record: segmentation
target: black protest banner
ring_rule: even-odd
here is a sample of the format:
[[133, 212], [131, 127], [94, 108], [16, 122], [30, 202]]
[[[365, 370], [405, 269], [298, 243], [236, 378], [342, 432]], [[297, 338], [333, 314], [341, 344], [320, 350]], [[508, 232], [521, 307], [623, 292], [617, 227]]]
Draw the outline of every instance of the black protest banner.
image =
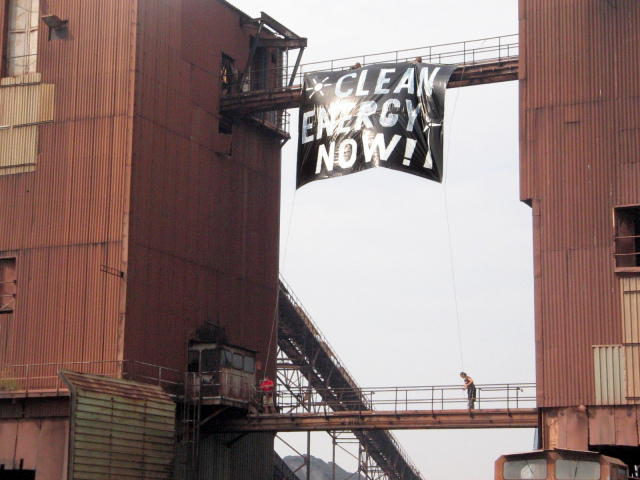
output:
[[443, 172], [443, 141], [442, 125], [444, 118], [444, 100], [447, 83], [456, 66], [418, 63], [377, 64], [338, 72], [317, 72], [306, 74], [304, 79], [299, 121], [299, 136], [297, 170], [297, 188], [315, 180], [340, 176], [379, 166], [410, 173], [441, 183]]

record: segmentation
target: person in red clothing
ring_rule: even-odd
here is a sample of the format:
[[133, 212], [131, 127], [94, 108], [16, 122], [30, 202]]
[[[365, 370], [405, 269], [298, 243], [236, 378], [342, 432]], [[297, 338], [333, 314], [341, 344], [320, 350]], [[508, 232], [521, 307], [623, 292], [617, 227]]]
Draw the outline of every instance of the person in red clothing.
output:
[[275, 384], [268, 376], [265, 376], [263, 380], [260, 383], [260, 387], [259, 387], [263, 394], [263, 405], [266, 413], [275, 413], [275, 408], [273, 400], [273, 392]]

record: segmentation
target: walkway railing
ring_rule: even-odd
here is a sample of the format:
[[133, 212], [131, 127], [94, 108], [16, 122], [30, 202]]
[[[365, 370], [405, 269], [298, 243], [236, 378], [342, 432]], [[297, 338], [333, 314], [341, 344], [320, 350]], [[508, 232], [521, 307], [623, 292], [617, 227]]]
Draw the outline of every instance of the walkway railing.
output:
[[304, 64], [296, 67], [286, 64], [280, 67], [259, 72], [260, 78], [267, 79], [260, 88], [256, 88], [251, 82], [251, 76], [241, 79], [240, 75], [235, 75], [232, 79], [226, 71], [221, 76], [221, 83], [224, 87], [225, 94], [236, 94], [247, 93], [253, 90], [275, 90], [287, 87], [301, 87], [304, 74], [318, 72], [348, 70], [357, 65], [364, 66], [385, 63], [393, 63], [412, 62], [418, 58], [427, 63], [453, 64], [463, 66], [470, 66], [490, 62], [500, 62], [517, 59], [519, 55], [519, 34], [512, 34], [475, 40], [435, 45], [341, 58]]
[[[345, 410], [357, 411], [372, 410], [389, 412], [416, 411], [430, 411], [454, 409], [466, 409], [468, 404], [467, 392], [458, 385], [447, 385], [443, 386], [387, 387], [360, 389], [354, 394], [353, 389], [332, 389], [332, 394], [339, 399], [341, 407]], [[535, 408], [536, 404], [535, 383], [515, 383], [513, 384], [485, 384], [476, 386], [475, 408], [508, 409]], [[280, 413], [329, 413], [335, 410], [318, 392], [310, 388], [291, 389], [278, 393], [277, 399]]]
[[346, 70], [358, 63], [362, 66], [384, 63], [394, 63], [411, 62], [420, 57], [424, 63], [432, 63], [466, 65], [473, 65], [486, 62], [504, 61], [519, 57], [519, 38], [517, 33], [512, 35], [493, 37], [475, 40], [443, 44], [357, 56], [305, 64], [301, 66], [296, 76], [299, 81], [294, 84], [301, 84], [300, 78], [305, 74], [320, 71], [334, 71]]

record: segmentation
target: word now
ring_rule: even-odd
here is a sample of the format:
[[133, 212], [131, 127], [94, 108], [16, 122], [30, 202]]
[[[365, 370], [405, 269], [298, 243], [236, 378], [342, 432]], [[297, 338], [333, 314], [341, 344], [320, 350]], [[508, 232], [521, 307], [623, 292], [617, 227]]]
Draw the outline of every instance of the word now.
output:
[[[386, 162], [404, 137], [405, 141], [405, 148], [403, 165], [409, 166], [417, 143], [416, 139], [409, 138], [398, 135], [394, 135], [386, 145], [383, 133], [378, 133], [372, 140], [371, 135], [363, 135], [362, 146], [365, 163], [381, 160]], [[337, 146], [337, 153], [336, 150], [336, 141], [330, 142], [328, 148], [323, 144], [319, 146], [315, 173], [320, 175], [323, 165], [327, 171], [332, 172], [336, 163], [339, 168], [346, 169], [352, 168], [356, 162], [358, 155], [358, 142], [354, 139], [344, 139]], [[433, 169], [433, 159], [428, 148], [423, 167], [429, 169]]]

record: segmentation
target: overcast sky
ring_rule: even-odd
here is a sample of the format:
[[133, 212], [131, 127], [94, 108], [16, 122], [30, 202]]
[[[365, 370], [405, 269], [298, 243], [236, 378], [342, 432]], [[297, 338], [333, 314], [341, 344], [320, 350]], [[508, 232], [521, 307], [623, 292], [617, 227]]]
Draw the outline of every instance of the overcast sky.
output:
[[[535, 382], [531, 209], [519, 201], [518, 112], [518, 82], [447, 90], [445, 122], [445, 182], [441, 184], [387, 169], [374, 169], [345, 177], [313, 182], [295, 191], [297, 123], [282, 156], [281, 273], [361, 387], [445, 385], [460, 384], [459, 371], [466, 370], [478, 383]], [[309, 41], [302, 63], [513, 34], [518, 30], [517, 2], [513, 0], [459, 0], [452, 2], [427, 0], [369, 1], [328, 0], [312, 3], [287, 0], [230, 0], [251, 17], [263, 11]], [[443, 480], [451, 478], [451, 469], [471, 480], [493, 478], [493, 463], [500, 454], [533, 449], [533, 429], [393, 432], [425, 478]], [[331, 460], [319, 435], [314, 434], [311, 454]], [[356, 468], [345, 461], [338, 462], [349, 471]], [[299, 110], [289, 111], [295, 120]], [[279, 447], [281, 455], [291, 453]]]

